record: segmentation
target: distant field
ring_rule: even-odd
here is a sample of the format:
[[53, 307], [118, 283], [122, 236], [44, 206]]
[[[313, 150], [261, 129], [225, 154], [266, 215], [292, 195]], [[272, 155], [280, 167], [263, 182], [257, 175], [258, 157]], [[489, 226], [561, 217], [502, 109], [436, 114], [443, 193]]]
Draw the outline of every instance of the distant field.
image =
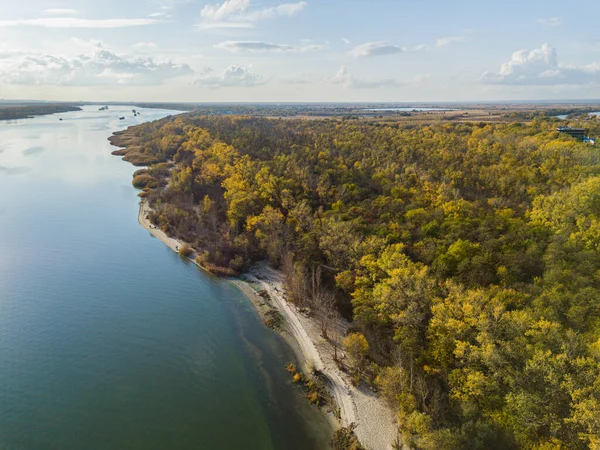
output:
[[136, 106], [145, 107], [163, 107], [169, 109], [188, 110], [197, 115], [220, 116], [230, 115], [288, 119], [299, 118], [307, 119], [330, 118], [356, 119], [369, 121], [398, 122], [414, 124], [421, 124], [445, 122], [478, 122], [495, 123], [526, 122], [537, 118], [563, 116], [571, 118], [591, 112], [600, 111], [600, 102], [591, 102], [582, 104], [568, 103], [500, 103], [496, 104], [488, 103], [425, 104], [361, 103], [283, 103], [279, 104], [261, 103], [231, 103], [143, 104], [137, 103]]
[[[192, 112], [197, 115], [220, 116], [230, 115], [288, 119], [299, 118], [309, 119], [326, 118], [359, 119], [363, 121], [405, 123], [417, 125], [445, 122], [478, 122], [495, 123], [528, 122], [536, 118], [564, 116], [564, 118], [583, 118], [587, 113], [600, 111], [600, 103], [591, 102], [586, 104], [554, 103], [543, 104], [527, 103], [476, 104], [472, 103], [442, 104], [419, 104], [365, 103], [361, 104], [341, 103], [284, 103], [280, 104], [258, 103], [147, 103], [132, 102], [134, 107], [159, 108]], [[0, 120], [9, 120], [49, 114], [80, 110], [78, 106], [66, 104], [38, 103], [0, 103]], [[106, 102], [107, 105], [122, 105], [123, 103]], [[102, 103], [92, 102], [93, 105]]]
[[33, 116], [44, 115], [74, 111], [78, 111], [82, 109], [74, 105], [54, 104], [20, 105], [0, 104], [0, 120], [12, 120], [33, 117]]

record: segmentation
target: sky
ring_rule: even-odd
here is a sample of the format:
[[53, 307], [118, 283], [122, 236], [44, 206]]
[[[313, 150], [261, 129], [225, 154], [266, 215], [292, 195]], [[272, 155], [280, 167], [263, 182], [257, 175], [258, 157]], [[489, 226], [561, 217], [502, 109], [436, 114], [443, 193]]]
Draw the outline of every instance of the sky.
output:
[[548, 0], [463, 1], [433, 0], [113, 0], [0, 0], [0, 98], [73, 101], [230, 102], [431, 102], [527, 100], [600, 99], [600, 1], [594, 0], [571, 2]]

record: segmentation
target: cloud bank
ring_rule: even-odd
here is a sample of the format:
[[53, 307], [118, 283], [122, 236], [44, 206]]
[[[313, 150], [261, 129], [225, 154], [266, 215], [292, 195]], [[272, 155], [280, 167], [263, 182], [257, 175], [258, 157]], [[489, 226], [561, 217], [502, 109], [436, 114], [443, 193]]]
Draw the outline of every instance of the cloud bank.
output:
[[360, 79], [351, 75], [346, 67], [342, 66], [332, 80], [333, 83], [338, 84], [350, 89], [380, 89], [400, 87], [402, 84], [392, 79]]
[[87, 19], [67, 17], [50, 18], [42, 18], [22, 20], [0, 20], [0, 27], [33, 26], [51, 28], [119, 28], [140, 26], [144, 26], [159, 23], [157, 19], [124, 19], [120, 18], [112, 19]]
[[595, 83], [600, 83], [600, 63], [595, 63], [585, 66], [573, 66], [563, 65], [559, 63], [556, 49], [544, 43], [540, 48], [532, 50], [520, 50], [512, 54], [511, 60], [501, 65], [499, 72], [485, 72], [480, 79], [484, 84], [503, 85], [579, 85]]
[[370, 42], [357, 46], [350, 50], [349, 55], [356, 58], [371, 57], [389, 55], [400, 53], [407, 51], [405, 48], [387, 43], [388, 42]]
[[304, 1], [293, 3], [281, 4], [277, 6], [262, 8], [251, 8], [251, 0], [227, 0], [222, 3], [205, 5], [201, 12], [201, 21], [198, 25], [201, 29], [222, 28], [252, 28], [256, 22], [269, 19], [274, 19], [280, 17], [292, 17], [306, 8], [308, 2]]
[[315, 44], [299, 45], [297, 46], [285, 44], [281, 44], [258, 41], [227, 41], [215, 45], [214, 47], [220, 49], [232, 52], [307, 52], [319, 50], [324, 47], [321, 45]]
[[159, 85], [169, 79], [192, 74], [193, 70], [187, 64], [179, 65], [169, 61], [157, 61], [150, 57], [138, 57], [130, 58], [118, 55], [105, 47], [100, 43], [91, 44], [88, 53], [73, 57], [58, 56], [46, 54], [11, 51], [0, 51], [0, 78], [5, 84], [24, 85], [92, 86], [113, 85]]
[[215, 75], [213, 70], [210, 67], [205, 69], [201, 77], [194, 81], [195, 85], [212, 89], [216, 89], [226, 87], [251, 87], [261, 85], [267, 82], [261, 76], [251, 71], [251, 67], [247, 67], [232, 65], [223, 71], [221, 74]]
[[348, 52], [349, 55], [355, 58], [365, 58], [383, 56], [397, 54], [407, 52], [427, 51], [429, 47], [426, 45], [420, 45], [413, 48], [409, 48], [391, 44], [383, 41], [378, 42], [369, 42], [357, 46]]

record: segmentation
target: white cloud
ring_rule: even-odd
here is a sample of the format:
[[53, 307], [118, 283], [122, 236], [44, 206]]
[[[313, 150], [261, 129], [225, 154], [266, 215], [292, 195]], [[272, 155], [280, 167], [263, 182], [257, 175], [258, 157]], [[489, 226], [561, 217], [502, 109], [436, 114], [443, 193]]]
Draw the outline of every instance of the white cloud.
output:
[[295, 46], [287, 44], [281, 44], [258, 41], [227, 41], [214, 45], [215, 48], [226, 50], [233, 52], [306, 52], [319, 50], [324, 47], [321, 45], [309, 43], [303, 43], [303, 45]]
[[420, 45], [411, 49], [394, 45], [382, 41], [380, 42], [371, 42], [359, 45], [350, 50], [348, 54], [353, 57], [358, 58], [382, 56], [414, 51], [421, 51], [429, 49], [427, 45]]
[[300, 74], [299, 76], [289, 77], [284, 77], [277, 79], [281, 83], [291, 85], [307, 85], [317, 83], [323, 81], [323, 76], [319, 77], [318, 74], [312, 73], [306, 74]]
[[8, 20], [0, 21], [0, 27], [27, 26], [36, 26], [50, 28], [117, 28], [138, 26], [151, 25], [160, 22], [154, 19], [90, 19], [70, 18], [64, 17], [62, 18], [42, 18], [23, 20]]
[[436, 40], [436, 47], [440, 47], [446, 46], [453, 43], [465, 42], [469, 39], [465, 36], [455, 36], [451, 37], [445, 37], [437, 39]]
[[199, 24], [198, 23], [197, 27], [204, 30], [219, 29], [241, 29], [254, 28], [254, 24], [246, 22], [203, 22]]
[[600, 83], [600, 63], [595, 63], [585, 66], [571, 66], [559, 64], [556, 49], [545, 44], [538, 48], [530, 51], [521, 49], [513, 54], [511, 60], [501, 65], [500, 72], [485, 72], [480, 79], [484, 84], [509, 85], [578, 85], [596, 83]]
[[351, 44], [351, 41], [349, 39], [345, 38], [341, 38], [342, 42], [347, 45]]
[[332, 79], [332, 83], [339, 84], [350, 89], [379, 89], [400, 87], [402, 84], [392, 79], [358, 79], [351, 75], [346, 67], [343, 65]]
[[303, 1], [296, 3], [287, 3], [276, 6], [259, 9], [251, 9], [251, 0], [227, 0], [220, 4], [211, 4], [205, 5], [201, 12], [201, 22], [197, 25], [203, 29], [226, 28], [249, 28], [253, 27], [255, 22], [268, 19], [272, 19], [280, 17], [291, 17], [303, 10], [307, 6], [307, 2]]
[[65, 16], [72, 15], [78, 15], [80, 11], [73, 9], [69, 9], [65, 8], [63, 9], [58, 8], [54, 9], [47, 9], [43, 11], [44, 14], [49, 15], [67, 15]]
[[139, 42], [135, 44], [132, 46], [136, 49], [153, 49], [157, 48], [157, 44], [153, 42]]
[[225, 87], [252, 87], [266, 83], [266, 81], [259, 75], [251, 71], [251, 67], [245, 68], [247, 67], [232, 65], [226, 69], [219, 75], [213, 75], [214, 71], [209, 68], [205, 68], [200, 78], [198, 78], [193, 84], [203, 87], [214, 89]]
[[291, 17], [300, 12], [307, 6], [307, 2], [301, 1], [302, 2], [284, 4], [259, 10], [249, 12], [246, 16], [246, 20], [252, 21], [256, 21], [281, 17]]
[[395, 54], [404, 52], [406, 49], [398, 46], [389, 44], [385, 42], [373, 42], [360, 45], [352, 49], [349, 53], [352, 56], [357, 58], [379, 56]]
[[250, 0], [227, 0], [221, 4], [212, 5], [212, 4], [205, 5], [201, 12], [201, 17], [206, 20], [215, 22], [222, 21], [231, 17], [240, 15], [246, 12], [250, 5]]
[[161, 12], [157, 12], [149, 14], [148, 17], [155, 18], [168, 18], [172, 17], [172, 15], [165, 11], [159, 11]]
[[555, 27], [560, 26], [562, 22], [560, 18], [556, 17], [551, 17], [553, 18], [543, 18], [537, 19], [537, 23], [543, 26], [550, 27]]
[[0, 52], [0, 78], [5, 84], [24, 85], [88, 86], [107, 85], [158, 85], [169, 79], [194, 73], [187, 64], [181, 65], [175, 64], [169, 61], [156, 61], [150, 57], [141, 57], [129, 58], [118, 55], [95, 41], [95, 44], [90, 43], [90, 52], [74, 57], [68, 57], [45, 54], [11, 51]]
[[104, 47], [104, 45], [102, 41], [91, 39], [90, 40], [82, 39], [75, 37], [71, 37], [71, 41], [77, 45], [84, 48], [89, 49], [96, 49]]

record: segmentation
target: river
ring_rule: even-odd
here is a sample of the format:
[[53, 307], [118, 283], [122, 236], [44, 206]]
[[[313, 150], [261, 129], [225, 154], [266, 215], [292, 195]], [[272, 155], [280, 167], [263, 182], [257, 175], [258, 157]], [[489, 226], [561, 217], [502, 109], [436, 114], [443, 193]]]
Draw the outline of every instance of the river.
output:
[[321, 413], [309, 405], [284, 369], [294, 356], [279, 336], [263, 326], [248, 300], [231, 284], [208, 276], [182, 260], [137, 223], [138, 199], [130, 181], [134, 167], [109, 154], [114, 148], [106, 141], [112, 132], [143, 121], [161, 118], [174, 112], [163, 110], [140, 109], [141, 115], [133, 118], [132, 107], [114, 107], [100, 112], [97, 106], [85, 106], [82, 111], [0, 123], [0, 449], [217, 449], [222, 450], [325, 449], [332, 431]]

